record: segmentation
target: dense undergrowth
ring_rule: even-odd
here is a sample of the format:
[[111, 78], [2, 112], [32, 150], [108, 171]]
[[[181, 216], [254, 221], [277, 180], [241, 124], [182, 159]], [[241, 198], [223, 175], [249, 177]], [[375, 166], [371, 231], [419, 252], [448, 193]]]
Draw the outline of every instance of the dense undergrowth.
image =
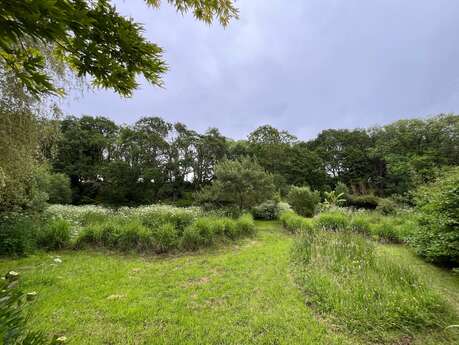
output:
[[453, 312], [442, 298], [431, 290], [418, 274], [396, 259], [378, 251], [378, 243], [372, 239], [401, 242], [408, 240], [413, 227], [411, 215], [407, 215], [398, 219], [372, 213], [333, 211], [322, 213], [311, 219], [301, 217], [292, 212], [285, 212], [280, 216], [285, 229], [299, 234], [293, 249], [293, 258], [296, 281], [305, 294], [308, 303], [333, 324], [349, 333], [375, 343], [391, 343], [403, 336], [410, 337], [417, 332], [436, 330], [444, 343], [455, 343], [454, 333], [441, 330], [455, 322]]

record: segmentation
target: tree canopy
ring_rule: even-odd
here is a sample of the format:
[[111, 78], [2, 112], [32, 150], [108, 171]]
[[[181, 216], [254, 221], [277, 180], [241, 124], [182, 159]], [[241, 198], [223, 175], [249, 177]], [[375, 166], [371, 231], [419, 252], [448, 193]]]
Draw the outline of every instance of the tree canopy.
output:
[[[180, 123], [170, 123], [158, 117], [145, 117], [130, 126], [116, 124], [107, 118], [85, 116], [80, 118], [70, 117], [58, 121], [61, 133], [56, 139], [50, 160], [55, 172], [68, 174], [72, 182], [74, 203], [101, 202], [115, 204], [137, 204], [169, 199], [174, 200], [189, 198], [190, 194], [213, 182], [216, 177], [216, 165], [225, 160], [239, 160], [249, 157], [271, 175], [277, 191], [285, 196], [290, 186], [310, 186], [312, 190], [329, 191], [339, 186], [348, 188], [353, 195], [375, 194], [379, 196], [404, 195], [419, 185], [433, 180], [443, 167], [457, 165], [457, 154], [459, 146], [458, 115], [441, 115], [434, 118], [405, 120], [377, 128], [350, 130], [324, 130], [314, 139], [307, 141], [298, 140], [288, 133], [268, 126], [263, 126], [249, 134], [247, 140], [234, 141], [225, 137], [214, 127], [201, 134]], [[417, 124], [407, 126], [407, 122]], [[414, 135], [418, 139], [408, 139]]]
[[273, 197], [274, 187], [272, 175], [266, 173], [264, 169], [257, 163], [248, 158], [241, 158], [243, 159], [233, 161], [227, 160], [216, 165], [215, 172], [216, 180], [210, 185], [205, 188], [199, 193], [197, 198], [201, 204], [211, 203], [212, 205], [236, 207], [241, 211], [246, 210], [268, 200]]

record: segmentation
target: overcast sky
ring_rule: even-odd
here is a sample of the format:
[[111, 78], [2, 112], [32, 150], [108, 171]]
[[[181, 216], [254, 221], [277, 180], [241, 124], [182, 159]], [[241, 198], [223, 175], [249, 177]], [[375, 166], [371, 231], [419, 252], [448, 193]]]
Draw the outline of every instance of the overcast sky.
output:
[[225, 29], [216, 24], [211, 26], [195, 21], [191, 15], [180, 16], [165, 2], [159, 11], [146, 7], [143, 0], [115, 0], [119, 11], [144, 24], [146, 37], [164, 48], [170, 71], [164, 76], [165, 88], [159, 89], [142, 82], [142, 87], [130, 99], [122, 98], [110, 91], [99, 90], [85, 93], [82, 97], [69, 97], [63, 104], [66, 114], [78, 115], [85, 114], [106, 116], [120, 123], [132, 123], [142, 116], [160, 116], [169, 121], [180, 121], [197, 130], [203, 131], [209, 127], [217, 127], [228, 137], [243, 138], [259, 125], [270, 124], [280, 129], [285, 129], [303, 139], [310, 139], [326, 128], [356, 128], [388, 123], [398, 119], [448, 112], [459, 112], [459, 0], [237, 0], [241, 18]]

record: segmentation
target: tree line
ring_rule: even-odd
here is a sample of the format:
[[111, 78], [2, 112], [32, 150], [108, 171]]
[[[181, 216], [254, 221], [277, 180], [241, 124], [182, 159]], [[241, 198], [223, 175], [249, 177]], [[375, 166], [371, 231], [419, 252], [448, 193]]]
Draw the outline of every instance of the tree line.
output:
[[323, 131], [314, 139], [307, 141], [300, 140], [290, 133], [267, 125], [257, 128], [243, 140], [233, 140], [222, 135], [217, 128], [211, 128], [201, 134], [180, 123], [170, 123], [159, 117], [144, 117], [132, 125], [118, 125], [106, 117], [67, 117], [61, 120], [48, 121], [59, 130], [43, 152], [53, 172], [64, 174], [69, 178], [72, 191], [70, 202], [77, 204], [100, 203], [115, 205], [130, 205], [169, 201], [185, 204], [192, 203], [192, 194], [213, 181], [216, 163], [226, 160], [238, 160], [248, 158], [256, 162], [273, 176], [275, 188], [281, 196], [286, 194], [291, 185], [306, 186], [321, 192], [333, 190], [338, 183], [345, 184], [354, 195], [395, 196], [409, 198], [409, 192], [422, 184], [432, 181], [444, 167], [459, 165], [459, 115], [444, 114], [424, 119], [399, 120], [388, 125], [366, 129], [328, 129]]

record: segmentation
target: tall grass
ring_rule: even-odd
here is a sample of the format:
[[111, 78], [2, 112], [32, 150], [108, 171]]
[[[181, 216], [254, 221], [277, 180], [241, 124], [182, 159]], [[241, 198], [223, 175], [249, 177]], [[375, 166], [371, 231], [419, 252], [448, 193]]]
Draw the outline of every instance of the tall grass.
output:
[[150, 251], [158, 253], [163, 253], [178, 250], [196, 250], [200, 248], [210, 246], [219, 241], [235, 240], [240, 237], [251, 235], [255, 229], [253, 218], [249, 215], [244, 215], [237, 219], [218, 217], [207, 217], [189, 218], [189, 215], [182, 214], [183, 219], [176, 215], [172, 218], [167, 215], [156, 218], [151, 218], [144, 215], [138, 216], [114, 216], [105, 221], [93, 223], [83, 228], [77, 238], [77, 248], [88, 244], [97, 246], [126, 251], [134, 250], [139, 251]]
[[410, 335], [421, 329], [438, 329], [447, 326], [452, 320], [452, 314], [445, 303], [418, 277], [416, 273], [393, 259], [378, 252], [376, 244], [366, 237], [349, 231], [335, 231], [317, 230], [312, 232], [304, 232], [298, 238], [293, 251], [293, 260], [297, 282], [306, 295], [308, 303], [314, 307], [326, 318], [339, 327], [351, 333], [377, 343], [395, 341], [394, 337], [401, 334]]
[[296, 214], [295, 212], [288, 210], [290, 211], [285, 211], [281, 213], [280, 219], [285, 229], [292, 233], [299, 233], [311, 231], [314, 229], [314, 222], [309, 218], [305, 218]]
[[280, 219], [285, 229], [293, 233], [301, 233], [305, 231], [312, 231], [312, 229], [334, 231], [349, 231], [367, 236], [380, 241], [398, 243], [407, 242], [412, 234], [416, 229], [416, 215], [408, 212], [402, 213], [396, 216], [385, 216], [379, 213], [370, 211], [359, 211], [355, 212], [344, 209], [337, 208], [329, 211], [322, 212], [313, 218], [305, 218], [296, 214], [292, 211], [285, 211], [281, 213]]

